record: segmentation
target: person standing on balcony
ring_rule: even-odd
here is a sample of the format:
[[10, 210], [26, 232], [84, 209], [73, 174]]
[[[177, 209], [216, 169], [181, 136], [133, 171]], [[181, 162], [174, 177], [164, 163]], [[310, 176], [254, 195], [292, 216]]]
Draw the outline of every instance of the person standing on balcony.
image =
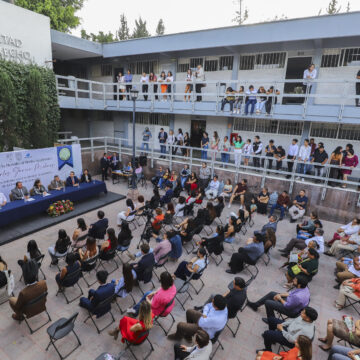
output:
[[[290, 174], [293, 170], [294, 162], [296, 159], [299, 152], [298, 140], [293, 138], [292, 143], [289, 147], [287, 159], [288, 159], [287, 165], [288, 167], [288, 171]], [[291, 176], [292, 175], [287, 175], [286, 178], [290, 178]]]
[[207, 150], [209, 147], [209, 139], [208, 134], [207, 132], [203, 132], [203, 135], [201, 141], [201, 159], [203, 160], [207, 160]]
[[157, 96], [158, 88], [158, 84], [156, 84], [157, 80], [157, 76], [152, 72], [150, 72], [149, 79], [149, 83], [153, 83], [155, 84], [150, 84], [150, 92], [153, 92], [155, 95], [155, 100], [158, 100], [158, 94]]
[[[358, 164], [359, 163], [357, 155], [354, 154], [354, 150], [353, 149], [349, 149], [344, 159], [343, 160], [343, 165], [352, 168], [350, 169], [343, 169], [342, 172], [343, 176], [343, 180], [346, 181], [348, 180], [348, 176], [352, 174], [352, 169], [356, 167]], [[344, 184], [343, 183], [342, 188], [346, 188], [347, 186], [348, 185]]]
[[250, 85], [248, 91], [246, 91], [247, 99], [246, 97], [245, 114], [247, 117], [248, 113], [248, 109], [251, 104], [250, 115], [253, 115], [255, 107], [256, 102], [256, 97], [257, 91], [255, 90], [253, 85]]
[[[168, 135], [164, 130], [165, 129], [161, 128], [159, 133], [158, 136], [159, 141], [160, 145], [160, 150], [161, 154], [166, 154], [166, 145], [165, 145], [167, 141]], [[161, 155], [160, 158], [165, 158], [165, 155]]]
[[[307, 164], [310, 160], [311, 148], [309, 144], [309, 140], [305, 138], [304, 143], [300, 148], [299, 154], [298, 155], [299, 167], [298, 171], [301, 175], [302, 174], [306, 175], [308, 169], [308, 165]], [[304, 177], [300, 180], [304, 181]]]
[[[267, 161], [267, 167], [268, 169], [272, 169], [273, 160], [272, 159], [274, 156], [275, 151], [276, 153], [276, 147], [274, 144], [274, 140], [270, 139], [269, 143], [265, 148], [265, 156], [269, 158]], [[262, 159], [262, 167], [264, 167], [265, 163], [265, 159]]]
[[149, 127], [146, 127], [142, 134], [143, 136], [143, 142], [141, 146], [141, 149], [144, 150], [146, 149], [148, 152], [149, 148], [149, 143], [150, 139], [152, 136], [151, 131], [150, 133]]
[[214, 131], [213, 138], [212, 136], [211, 143], [211, 149], [214, 151], [211, 154], [211, 156], [212, 160], [216, 161], [216, 154], [219, 148], [219, 145], [220, 139], [217, 131]]
[[[329, 163], [332, 165], [341, 166], [342, 164], [343, 157], [342, 148], [341, 146], [338, 146], [331, 154]], [[330, 170], [329, 178], [339, 180], [341, 175], [341, 170], [338, 168], [332, 167]], [[336, 182], [329, 181], [329, 185], [334, 187], [340, 185], [338, 184], [340, 183]]]
[[276, 170], [278, 170], [278, 171], [282, 169], [282, 162], [285, 158], [285, 151], [282, 146], [278, 146], [275, 151], [274, 156], [276, 160]]
[[129, 94], [132, 89], [132, 85], [128, 83], [132, 83], [133, 78], [133, 74], [132, 76], [130, 69], [128, 69], [127, 73], [124, 77], [124, 78], [126, 85], [127, 100], [131, 99], [130, 98]]
[[[260, 142], [260, 138], [257, 134], [257, 136], [255, 136], [254, 141], [252, 147], [253, 152], [251, 153], [254, 155], [258, 155], [253, 157], [253, 166], [256, 167], [260, 167], [260, 158], [257, 156], [261, 156], [262, 152], [263, 145], [261, 141]], [[256, 103], [256, 98], [255, 101]]]
[[277, 103], [277, 96], [273, 96], [275, 92], [275, 95], [280, 95], [280, 91], [276, 89], [275, 91], [274, 86], [272, 86], [268, 89], [267, 94], [268, 96], [266, 101], [265, 103], [265, 107], [266, 115], [271, 115], [271, 112], [273, 101], [275, 106]]
[[261, 114], [267, 100], [266, 91], [264, 87], [262, 86], [260, 86], [257, 92], [258, 94], [258, 99], [256, 105], [256, 114]]
[[144, 98], [145, 101], [147, 101], [148, 97], [147, 92], [148, 94], [148, 88], [149, 78], [145, 72], [143, 72], [141, 77], [140, 81], [143, 85], [142, 86], [142, 91]]
[[201, 64], [200, 63], [197, 67], [196, 73], [196, 81], [200, 83], [197, 83], [196, 86], [196, 93], [201, 95], [197, 95], [197, 101], [202, 101], [201, 90], [203, 90], [201, 89], [207, 85], [199, 82], [201, 82], [205, 81], [205, 75], [204, 70]]
[[234, 112], [233, 110], [234, 115], [235, 113], [240, 114], [241, 112], [241, 107], [244, 101], [244, 95], [245, 91], [244, 86], [240, 86], [239, 91], [235, 94], [237, 94], [234, 106]]
[[247, 140], [242, 150], [244, 155], [244, 166], [248, 166], [249, 161], [250, 157], [250, 156], [253, 152], [252, 143], [251, 144], [251, 139], [247, 139]]
[[[328, 155], [325, 150], [323, 145], [319, 144], [318, 148], [315, 150], [313, 160], [312, 158], [312, 163], [316, 163], [315, 168], [315, 176], [317, 176], [321, 177], [325, 174], [323, 174], [324, 170], [324, 166], [328, 160]], [[318, 179], [317, 178], [316, 183], [320, 183], [321, 181], [322, 180]]]
[[[168, 85], [166, 85], [166, 75], [164, 71], [162, 71], [160, 75], [158, 80], [161, 84], [160, 86], [162, 95], [163, 94], [166, 94]], [[163, 97], [161, 101], [166, 101], [167, 99], [167, 95], [163, 95]]]
[[[119, 84], [119, 90], [122, 94], [125, 93], [126, 89], [125, 82], [125, 78], [121, 72], [119, 72], [117, 78], [117, 80]], [[120, 100], [125, 100], [125, 96], [121, 95], [120, 98]]]
[[242, 140], [242, 137], [239, 135], [238, 134], [234, 143], [234, 149], [235, 165], [238, 169], [241, 165], [241, 161], [242, 149], [243, 148], [245, 144]]
[[312, 80], [316, 79], [317, 73], [317, 71], [314, 64], [310, 64], [308, 68], [304, 70], [303, 79], [305, 80], [303, 83], [303, 91], [307, 98], [308, 93], [309, 94], [311, 94], [312, 86]]
[[[360, 69], [357, 73], [356, 79], [357, 79], [355, 90], [356, 91], [356, 95], [359, 96], [360, 94]], [[355, 101], [356, 107], [360, 107], [360, 98], [356, 98]]]
[[[171, 71], [168, 71], [166, 79], [166, 82], [171, 83], [175, 80], [174, 79], [173, 75]], [[171, 94], [172, 90], [172, 86], [170, 83], [167, 87], [167, 93]], [[171, 95], [169, 95], [169, 99], [171, 99]]]
[[169, 135], [167, 139], [167, 144], [169, 148], [169, 154], [171, 153], [173, 155], [176, 153], [173, 151], [177, 149], [172, 145], [175, 145], [176, 141], [176, 138], [174, 134], [173, 130], [169, 130]]
[[[191, 96], [190, 95], [193, 90], [193, 77], [192, 70], [188, 68], [185, 80], [187, 83], [185, 89], [185, 94], [184, 98], [185, 102], [188, 101], [190, 101]], [[188, 95], [188, 96], [186, 95], [187, 93]]]
[[221, 148], [220, 146], [221, 152], [221, 159], [224, 164], [229, 162], [230, 157], [231, 145], [228, 139], [228, 136], [225, 136], [222, 143], [221, 144]]

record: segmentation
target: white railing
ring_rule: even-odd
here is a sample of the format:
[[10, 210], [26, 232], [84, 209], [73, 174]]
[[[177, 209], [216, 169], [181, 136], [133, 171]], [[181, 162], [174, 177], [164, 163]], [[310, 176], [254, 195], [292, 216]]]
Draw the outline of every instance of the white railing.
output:
[[[271, 106], [270, 115], [281, 114], [280, 107], [290, 104], [303, 105], [302, 118], [306, 117], [308, 105], [336, 105], [336, 110], [332, 108], [332, 114], [341, 120], [346, 106], [355, 106], [355, 99], [360, 99], [360, 96], [355, 94], [355, 87], [356, 81], [340, 80], [322, 80], [316, 79], [311, 82], [311, 86], [303, 86], [303, 79], [287, 80], [248, 80], [244, 81], [240, 80], [209, 81], [197, 82], [176, 81], [172, 82], [153, 82], [145, 84], [140, 82], [122, 83], [106, 83], [66, 76], [56, 75], [58, 94], [62, 96], [75, 98], [76, 105], [79, 99], [89, 99], [91, 107], [97, 101], [102, 101], [104, 108], [108, 107], [111, 99], [117, 109], [129, 109], [130, 105], [126, 101], [130, 94], [122, 92], [122, 87], [127, 86], [139, 91], [139, 98], [141, 106], [138, 102], [138, 108], [146, 104], [152, 110], [162, 101], [166, 101], [166, 106], [162, 108], [170, 111], [174, 111], [174, 103], [184, 102], [184, 105], [190, 96], [190, 106], [185, 108], [194, 112], [197, 100], [200, 95], [203, 101], [214, 103], [212, 110], [219, 114], [221, 107], [221, 102], [226, 96], [225, 92], [228, 85], [237, 90], [243, 85], [246, 91], [252, 84], [256, 89], [260, 86], [273, 87], [281, 92], [279, 96], [274, 93], [256, 95], [272, 100], [273, 105], [277, 99], [277, 106]], [[242, 100], [242, 114], [244, 111], [246, 94], [239, 93], [234, 95]], [[193, 89], [191, 93], [185, 93], [186, 85], [192, 85]], [[202, 84], [201, 94], [196, 92], [196, 87]], [[360, 112], [355, 112], [353, 116], [360, 119]], [[161, 92], [162, 86], [167, 86], [165, 93]], [[228, 104], [225, 109], [230, 109]], [[146, 92], [144, 85], [148, 87]]]
[[[355, 178], [360, 177], [360, 169], [334, 165], [327, 163], [323, 165], [323, 176], [318, 176], [306, 174], [300, 174], [297, 167], [305, 163], [298, 160], [293, 161], [293, 168], [291, 172], [287, 171], [287, 164], [292, 160], [282, 159], [282, 168], [276, 171], [276, 159], [265, 156], [245, 155], [250, 157], [248, 166], [244, 164], [245, 154], [240, 155], [240, 160], [233, 151], [223, 152], [218, 150], [206, 149], [207, 159], [203, 159], [199, 156], [201, 151], [200, 148], [182, 146], [178, 145], [166, 146], [166, 154], [160, 152], [160, 143], [153, 141], [142, 141], [140, 146], [136, 146], [136, 156], [146, 154], [150, 163], [150, 167], [154, 168], [154, 160], [160, 161], [163, 167], [168, 166], [171, 170], [174, 164], [184, 165], [184, 163], [188, 164], [191, 172], [200, 167], [203, 161], [211, 168], [211, 177], [219, 170], [227, 173], [235, 178], [236, 183], [243, 174], [250, 174], [253, 176], [261, 178], [261, 187], [265, 186], [267, 181], [276, 180], [280, 180], [289, 183], [289, 192], [291, 195], [295, 183], [302, 183], [312, 186], [317, 187], [321, 189], [321, 200], [324, 200], [328, 189], [333, 189], [334, 184], [339, 191], [349, 191], [354, 193], [358, 193], [359, 182]], [[118, 154], [121, 162], [123, 156], [132, 157], [132, 148], [128, 143], [128, 139], [108, 137], [96, 137], [94, 138], [80, 138], [75, 140], [69, 139], [59, 139], [58, 142], [63, 144], [72, 143], [80, 143], [83, 152], [91, 151], [91, 158], [92, 162], [99, 160], [95, 158], [95, 150], [101, 150], [107, 153], [114, 152]], [[346, 181], [330, 177], [331, 175], [331, 169], [343, 170], [348, 169], [353, 172], [350, 178]], [[253, 159], [255, 158], [259, 159], [260, 167], [254, 166]], [[222, 154], [230, 155], [228, 161], [224, 162], [222, 158]], [[314, 168], [317, 164], [306, 162], [306, 166]], [[182, 156], [182, 149], [187, 150], [189, 156]], [[269, 161], [272, 161], [272, 168], [269, 168]], [[360, 208], [360, 195], [357, 203]], [[165, 155], [165, 159], [160, 157]]]

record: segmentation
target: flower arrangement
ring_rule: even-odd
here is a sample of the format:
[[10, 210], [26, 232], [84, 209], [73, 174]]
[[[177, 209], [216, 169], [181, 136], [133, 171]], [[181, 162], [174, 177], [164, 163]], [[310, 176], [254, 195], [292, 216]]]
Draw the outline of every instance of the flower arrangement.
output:
[[73, 202], [72, 202], [69, 200], [60, 200], [50, 205], [47, 211], [48, 215], [52, 217], [56, 217], [74, 210]]

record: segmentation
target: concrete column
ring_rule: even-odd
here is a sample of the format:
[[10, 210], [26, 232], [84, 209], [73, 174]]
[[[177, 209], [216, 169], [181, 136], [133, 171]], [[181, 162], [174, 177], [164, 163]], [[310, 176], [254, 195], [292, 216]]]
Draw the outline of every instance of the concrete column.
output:
[[309, 139], [310, 137], [310, 132], [311, 122], [307, 121], [304, 122], [303, 130], [300, 141], [299, 142], [299, 147], [303, 144], [305, 139]]

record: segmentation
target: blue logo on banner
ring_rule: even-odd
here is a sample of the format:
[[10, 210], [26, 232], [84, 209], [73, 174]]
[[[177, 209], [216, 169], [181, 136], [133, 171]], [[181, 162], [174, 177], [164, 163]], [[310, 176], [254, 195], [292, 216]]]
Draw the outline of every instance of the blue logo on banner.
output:
[[64, 145], [66, 146], [57, 147], [58, 167], [59, 170], [61, 170], [65, 164], [69, 165], [69, 166], [73, 167], [73, 161], [72, 146], [70, 145]]

